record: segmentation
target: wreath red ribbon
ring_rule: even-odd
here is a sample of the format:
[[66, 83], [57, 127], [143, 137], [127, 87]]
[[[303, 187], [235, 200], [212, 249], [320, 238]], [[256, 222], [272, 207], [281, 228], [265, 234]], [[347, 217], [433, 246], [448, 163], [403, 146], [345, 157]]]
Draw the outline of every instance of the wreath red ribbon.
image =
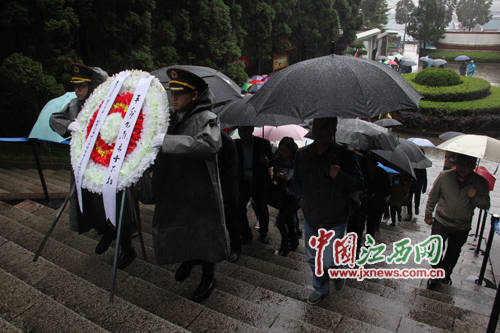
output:
[[[101, 137], [100, 132], [90, 157], [94, 162], [102, 165], [108, 168], [114, 149], [115, 143], [107, 144]], [[108, 114], [119, 113], [123, 119], [124, 118], [134, 94], [127, 92], [117, 96]], [[142, 109], [133, 130], [126, 153], [125, 157], [136, 148], [137, 142], [141, 137], [143, 126], [144, 115]], [[87, 139], [102, 104], [102, 102], [97, 111], [95, 111], [91, 118], [87, 127], [87, 132], [86, 139]]]

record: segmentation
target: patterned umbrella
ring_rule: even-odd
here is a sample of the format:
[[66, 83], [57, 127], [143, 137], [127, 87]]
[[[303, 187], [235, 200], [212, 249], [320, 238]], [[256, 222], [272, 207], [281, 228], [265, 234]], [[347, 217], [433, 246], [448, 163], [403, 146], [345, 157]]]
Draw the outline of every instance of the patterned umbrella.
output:
[[481, 159], [486, 159], [491, 161], [500, 162], [500, 140], [495, 139], [484, 135], [461, 135], [444, 142], [436, 147], [439, 149], [454, 152], [475, 157]]

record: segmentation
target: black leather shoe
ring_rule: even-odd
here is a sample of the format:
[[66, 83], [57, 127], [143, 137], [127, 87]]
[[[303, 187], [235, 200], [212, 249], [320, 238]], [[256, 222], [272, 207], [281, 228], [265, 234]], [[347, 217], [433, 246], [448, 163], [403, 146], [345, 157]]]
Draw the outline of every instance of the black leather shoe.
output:
[[231, 250], [228, 261], [232, 263], [236, 262], [238, 260], [241, 253], [241, 250], [237, 251], [238, 250]]
[[211, 294], [216, 285], [215, 277], [210, 280], [204, 279], [202, 277], [202, 279], [199, 286], [198, 287], [195, 291], [192, 298], [193, 301], [199, 303], [207, 299]]
[[116, 234], [114, 234], [114, 236], [106, 234], [104, 234], [101, 239], [101, 240], [97, 245], [95, 249], [95, 253], [98, 254], [102, 254], [108, 250], [112, 241], [116, 239]]
[[278, 252], [278, 255], [281, 256], [286, 257], [290, 252], [290, 248], [280, 248]]
[[264, 244], [268, 244], [269, 243], [269, 239], [268, 239], [267, 235], [260, 235], [259, 240], [260, 242]]
[[175, 274], [175, 280], [181, 282], [179, 281], [183, 281], [189, 277], [194, 266], [191, 262], [183, 262], [178, 268]]
[[118, 259], [117, 266], [117, 268], [122, 269], [126, 268], [137, 256], [137, 254], [134, 248], [132, 248], [124, 253], [123, 250]]
[[243, 236], [242, 239], [242, 244], [246, 244], [250, 242], [253, 238], [253, 235], [251, 234], [248, 236]]
[[427, 289], [432, 290], [436, 288], [438, 281], [438, 279], [428, 279], [427, 284]]

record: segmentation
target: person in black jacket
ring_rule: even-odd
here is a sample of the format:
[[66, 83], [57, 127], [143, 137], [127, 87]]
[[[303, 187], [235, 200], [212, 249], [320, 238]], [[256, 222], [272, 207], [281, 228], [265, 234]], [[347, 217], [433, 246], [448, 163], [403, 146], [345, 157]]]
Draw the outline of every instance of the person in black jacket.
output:
[[238, 157], [235, 142], [228, 134], [221, 130], [222, 146], [218, 153], [218, 158], [219, 174], [221, 185], [224, 207], [224, 211], [226, 226], [229, 234], [231, 250], [228, 261], [233, 262], [237, 261], [242, 251], [241, 229], [237, 217], [236, 211], [239, 194], [237, 181], [238, 167]]
[[253, 238], [252, 232], [248, 223], [247, 210], [247, 204], [252, 197], [256, 206], [260, 226], [259, 233], [261, 242], [267, 244], [268, 240], [269, 211], [266, 202], [266, 191], [268, 186], [271, 182], [271, 175], [268, 169], [273, 166], [274, 157], [269, 140], [253, 136], [254, 126], [244, 126], [239, 128], [240, 139], [235, 140], [238, 156], [238, 179], [240, 196], [238, 201], [237, 214], [241, 229], [243, 245], [247, 243]]
[[369, 155], [367, 159], [369, 172], [369, 178], [365, 181], [368, 183], [366, 196], [367, 200], [367, 208], [366, 212], [367, 220], [367, 234], [374, 236], [378, 226], [380, 225], [386, 204], [385, 198], [389, 196], [391, 192], [391, 186], [389, 177], [386, 171], [377, 165], [377, 161], [373, 155]]
[[417, 179], [412, 179], [412, 183], [410, 187], [410, 190], [408, 198], [407, 210], [407, 214], [404, 219], [406, 221], [411, 221], [413, 215], [412, 211], [413, 201], [413, 196], [415, 199], [415, 214], [418, 215], [419, 213], [419, 208], [420, 204], [421, 194], [425, 193], [427, 188], [427, 173], [426, 169], [414, 169], [415, 174]]

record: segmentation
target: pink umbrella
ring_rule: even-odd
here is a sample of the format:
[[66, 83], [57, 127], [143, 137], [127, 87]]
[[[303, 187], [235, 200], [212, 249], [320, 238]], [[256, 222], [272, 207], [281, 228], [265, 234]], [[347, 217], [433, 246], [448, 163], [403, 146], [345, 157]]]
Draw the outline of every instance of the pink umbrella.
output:
[[294, 139], [294, 140], [303, 141], [308, 139], [304, 137], [309, 131], [298, 125], [290, 124], [292, 125], [277, 126], [279, 127], [269, 126], [265, 126], [260, 129], [258, 129], [252, 134], [261, 138], [264, 133], [264, 138], [273, 141], [280, 141], [284, 137], [290, 137]]

